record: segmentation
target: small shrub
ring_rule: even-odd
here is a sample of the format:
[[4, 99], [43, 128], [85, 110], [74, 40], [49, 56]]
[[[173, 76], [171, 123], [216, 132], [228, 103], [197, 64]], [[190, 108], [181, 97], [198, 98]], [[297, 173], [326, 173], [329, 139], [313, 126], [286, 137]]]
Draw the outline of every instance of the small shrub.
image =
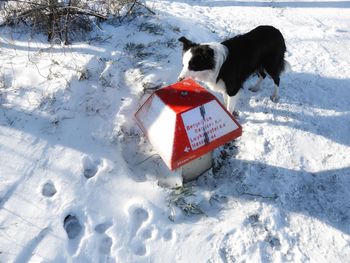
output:
[[156, 35], [160, 35], [164, 34], [164, 30], [160, 25], [152, 23], [146, 22], [139, 24], [139, 30], [142, 31], [150, 33]]
[[145, 50], [148, 48], [144, 45], [145, 44], [139, 43], [130, 42], [126, 44], [124, 48], [124, 51], [140, 59], [144, 59], [152, 55], [153, 55], [153, 53]]
[[[167, 201], [168, 201], [168, 205], [170, 208], [174, 206], [180, 209], [186, 216], [199, 215], [205, 215], [205, 214], [199, 206], [199, 205], [192, 201], [191, 201], [189, 197], [194, 196], [195, 196], [195, 193], [194, 193], [192, 188], [190, 187], [183, 186], [173, 190], [170, 194]], [[175, 219], [173, 214], [172, 213], [169, 217], [170, 221], [174, 221]]]
[[68, 45], [71, 39], [82, 36], [87, 32], [91, 31], [94, 23], [98, 23], [106, 20], [112, 17], [119, 17], [132, 15], [137, 7], [141, 7], [152, 13], [141, 0], [52, 0], [9, 0], [4, 2], [0, 2], [1, 11], [0, 15], [4, 18], [3, 24], [14, 26], [22, 23], [41, 32], [45, 32], [47, 36], [48, 41], [52, 41], [58, 39]]

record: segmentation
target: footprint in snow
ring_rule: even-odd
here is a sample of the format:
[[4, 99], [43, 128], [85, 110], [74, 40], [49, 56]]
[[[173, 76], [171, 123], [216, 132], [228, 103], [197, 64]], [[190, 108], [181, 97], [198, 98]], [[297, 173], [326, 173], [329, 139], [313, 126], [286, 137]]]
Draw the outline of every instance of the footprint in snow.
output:
[[101, 258], [110, 258], [111, 256], [111, 248], [113, 244], [113, 242], [112, 238], [105, 233], [112, 225], [112, 222], [108, 221], [103, 223], [102, 223], [95, 226], [94, 230], [99, 234], [101, 235], [101, 237], [99, 243], [99, 247], [98, 247]]
[[79, 236], [79, 235], [82, 231], [82, 227], [77, 217], [69, 214], [69, 215], [66, 216], [63, 223], [63, 226], [67, 234], [69, 239], [74, 239]]
[[55, 195], [57, 191], [53, 182], [49, 181], [47, 181], [42, 187], [42, 195], [46, 197], [51, 197]]
[[173, 230], [169, 228], [170, 229], [166, 229], [162, 236], [162, 237], [164, 240], [165, 241], [171, 241], [175, 240], [175, 234]]
[[73, 214], [69, 214], [64, 218], [63, 223], [63, 227], [65, 230], [69, 240], [67, 246], [68, 244], [68, 250], [72, 255], [76, 253], [76, 252], [80, 246], [81, 240], [83, 235], [82, 234], [84, 231], [84, 227], [81, 223], [78, 217]]
[[86, 179], [89, 179], [93, 177], [97, 174], [98, 170], [99, 162], [95, 160], [93, 160], [89, 157], [84, 157], [83, 162], [83, 174]]
[[130, 239], [129, 241], [130, 247], [134, 255], [139, 256], [145, 256], [147, 253], [147, 248], [145, 242], [148, 240], [153, 238], [156, 230], [154, 226], [150, 225], [149, 226], [150, 212], [144, 208], [139, 206], [132, 206], [129, 208], [130, 228]]
[[109, 256], [111, 253], [111, 248], [113, 244], [113, 242], [112, 238], [105, 234], [104, 235], [101, 240], [99, 246], [99, 251], [101, 254], [102, 255]]
[[132, 211], [129, 211], [131, 220], [131, 229], [132, 227], [131, 235], [135, 236], [135, 235], [145, 221], [147, 221], [149, 217], [149, 215], [148, 211], [141, 207], [135, 207], [130, 209]]
[[95, 228], [94, 228], [97, 233], [100, 234], [100, 239], [98, 249], [100, 256], [101, 261], [106, 261], [102, 259], [105, 258], [111, 258], [111, 249], [113, 245], [113, 241], [112, 238], [105, 233], [112, 225], [112, 222], [107, 221], [107, 222], [102, 223], [95, 226]]

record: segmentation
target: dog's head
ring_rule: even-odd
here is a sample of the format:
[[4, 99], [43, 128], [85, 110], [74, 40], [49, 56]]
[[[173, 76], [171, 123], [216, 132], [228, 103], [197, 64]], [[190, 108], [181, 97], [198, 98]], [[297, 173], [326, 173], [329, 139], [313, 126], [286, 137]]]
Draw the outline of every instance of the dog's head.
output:
[[187, 77], [192, 77], [196, 79], [203, 80], [206, 74], [215, 69], [215, 53], [213, 49], [210, 44], [198, 44], [191, 41], [184, 37], [179, 38], [179, 40], [183, 45], [183, 57], [182, 61], [183, 65], [183, 68], [178, 78], [180, 80], [181, 80]]

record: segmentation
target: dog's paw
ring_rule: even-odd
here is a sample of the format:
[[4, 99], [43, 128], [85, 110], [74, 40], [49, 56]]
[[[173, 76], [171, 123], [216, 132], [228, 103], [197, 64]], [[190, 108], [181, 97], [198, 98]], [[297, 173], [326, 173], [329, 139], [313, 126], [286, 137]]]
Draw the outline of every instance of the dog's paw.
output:
[[271, 101], [274, 101], [272, 102], [277, 103], [279, 100], [279, 96], [272, 96], [274, 95], [270, 96]]

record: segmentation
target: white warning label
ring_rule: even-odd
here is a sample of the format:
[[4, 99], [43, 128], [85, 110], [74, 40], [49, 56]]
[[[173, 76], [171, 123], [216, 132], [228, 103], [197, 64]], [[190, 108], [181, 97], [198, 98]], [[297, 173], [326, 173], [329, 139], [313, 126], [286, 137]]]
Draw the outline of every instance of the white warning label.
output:
[[212, 100], [212, 101], [197, 107], [181, 114], [181, 115], [192, 150], [194, 150], [207, 144], [237, 129], [238, 127], [234, 121], [230, 117], [224, 109], [220, 106], [216, 100]]

